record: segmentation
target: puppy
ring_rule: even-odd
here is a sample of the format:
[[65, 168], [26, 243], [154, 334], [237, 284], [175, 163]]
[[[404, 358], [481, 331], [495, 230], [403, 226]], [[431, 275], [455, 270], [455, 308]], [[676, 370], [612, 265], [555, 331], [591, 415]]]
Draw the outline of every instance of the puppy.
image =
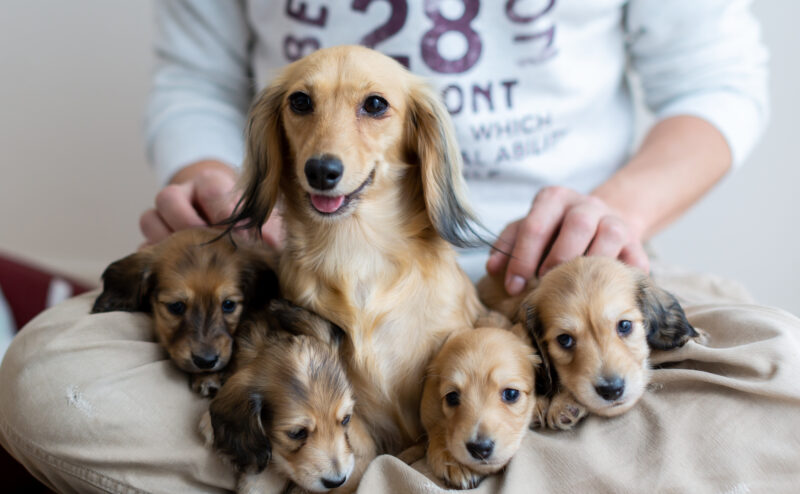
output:
[[481, 328], [451, 335], [430, 364], [424, 386], [421, 405], [421, 418], [428, 436], [427, 461], [434, 474], [449, 486], [461, 489], [476, 487], [485, 476], [501, 470], [516, 452], [529, 425], [535, 402], [534, 385], [534, 371], [541, 361], [531, 346], [508, 330], [496, 328]]
[[212, 395], [219, 386], [218, 372], [228, 364], [233, 351], [233, 337], [240, 319], [247, 310], [261, 308], [268, 300], [279, 296], [278, 280], [272, 268], [272, 254], [260, 248], [235, 244], [228, 238], [220, 238], [220, 232], [208, 229], [192, 229], [176, 232], [162, 242], [112, 263], [103, 274], [103, 291], [97, 298], [92, 309], [93, 313], [115, 311], [146, 312], [152, 314], [156, 337], [178, 367], [192, 374], [192, 387], [206, 397]]
[[374, 446], [356, 409], [351, 387], [337, 353], [342, 331], [308, 311], [281, 301], [272, 301], [267, 319], [244, 322], [235, 370], [210, 404], [209, 420], [200, 427], [212, 427], [213, 445], [229, 458], [241, 473], [238, 488], [242, 493], [283, 492], [287, 479], [305, 491], [318, 492], [349, 492], [355, 489], [366, 466], [375, 455]]
[[[534, 422], [556, 429], [570, 429], [588, 412], [608, 417], [619, 415], [631, 409], [641, 397], [649, 381], [650, 373], [648, 358], [651, 349], [667, 350], [682, 346], [691, 338], [699, 338], [700, 334], [689, 323], [678, 301], [669, 293], [655, 286], [643, 272], [612, 259], [597, 257], [579, 257], [555, 268], [531, 286], [536, 286], [521, 296], [516, 320], [524, 324], [542, 356], [543, 364], [537, 379], [537, 387], [546, 398], [538, 401]], [[501, 310], [509, 310], [498, 295], [502, 287], [498, 280], [483, 279], [480, 283], [483, 299]]]
[[364, 47], [342, 46], [320, 50], [288, 66], [278, 78], [259, 95], [250, 112], [241, 201], [228, 225], [261, 226], [279, 201], [286, 235], [278, 273], [284, 296], [344, 328], [347, 334], [342, 351], [359, 405], [370, 412], [369, 426], [382, 452], [397, 453], [415, 442], [422, 434], [419, 413], [421, 383], [427, 363], [448, 333], [473, 325], [482, 309], [473, 285], [459, 267], [451, 244], [466, 245], [479, 241], [473, 231], [477, 224], [465, 200], [461, 158], [449, 115], [435, 92], [389, 57]]

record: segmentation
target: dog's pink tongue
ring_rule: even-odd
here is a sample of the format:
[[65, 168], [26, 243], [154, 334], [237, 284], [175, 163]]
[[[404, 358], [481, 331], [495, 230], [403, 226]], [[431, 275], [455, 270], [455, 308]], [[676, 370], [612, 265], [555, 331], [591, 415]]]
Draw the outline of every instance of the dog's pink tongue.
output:
[[334, 197], [311, 194], [311, 201], [313, 205], [319, 212], [326, 213], [332, 213], [338, 210], [344, 202], [344, 196], [338, 196]]

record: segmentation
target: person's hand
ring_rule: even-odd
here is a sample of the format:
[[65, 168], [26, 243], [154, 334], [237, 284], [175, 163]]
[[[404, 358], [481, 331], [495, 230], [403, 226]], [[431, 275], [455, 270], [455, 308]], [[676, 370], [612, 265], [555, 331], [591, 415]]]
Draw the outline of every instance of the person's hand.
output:
[[[216, 225], [230, 216], [236, 206], [239, 196], [235, 188], [237, 176], [236, 170], [225, 164], [215, 161], [203, 161], [188, 166], [180, 170], [164, 188], [156, 195], [155, 208], [145, 211], [140, 218], [140, 228], [146, 239], [146, 244], [153, 244], [162, 240], [174, 232], [186, 228]], [[280, 249], [283, 239], [280, 215], [274, 212], [262, 229], [262, 237], [267, 244]]]
[[504, 280], [506, 290], [511, 296], [520, 293], [529, 279], [536, 275], [541, 276], [560, 263], [585, 254], [616, 258], [630, 265], [649, 271], [649, 261], [642, 244], [640, 229], [631, 221], [624, 218], [601, 199], [561, 187], [546, 187], [538, 193], [527, 216], [509, 224], [500, 235], [494, 245], [486, 267], [489, 274], [495, 276], [505, 273]]

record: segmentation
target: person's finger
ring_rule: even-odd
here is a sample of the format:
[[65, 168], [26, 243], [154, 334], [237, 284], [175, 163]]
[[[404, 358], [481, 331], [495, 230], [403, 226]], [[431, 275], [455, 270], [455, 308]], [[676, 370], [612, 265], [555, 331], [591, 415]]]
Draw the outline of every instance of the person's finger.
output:
[[623, 262], [629, 265], [641, 269], [646, 273], [650, 273], [650, 265], [649, 258], [644, 248], [640, 242], [634, 241], [624, 247], [619, 255], [619, 259]]
[[584, 254], [595, 236], [602, 212], [599, 205], [585, 202], [579, 206], [568, 209], [564, 215], [561, 227], [549, 252], [539, 268], [538, 275], [542, 276], [554, 267], [564, 262]]
[[510, 254], [512, 252], [521, 220], [519, 220], [509, 224], [501, 233], [493, 244], [491, 253], [487, 261], [486, 267], [487, 273], [493, 276], [502, 273], [505, 269], [508, 263]]
[[281, 214], [277, 210], [273, 210], [268, 219], [261, 229], [263, 241], [273, 248], [280, 250], [282, 249], [284, 240], [284, 233]]
[[506, 291], [511, 295], [515, 295], [521, 292], [529, 279], [533, 277], [545, 251], [560, 225], [568, 204], [575, 199], [575, 192], [570, 190], [557, 187], [551, 187], [542, 190], [535, 199], [529, 214], [521, 221], [512, 254], [506, 270], [505, 283]]
[[209, 175], [198, 181], [194, 190], [194, 194], [193, 201], [198, 207], [205, 218], [211, 225], [216, 225], [230, 217], [237, 203], [237, 199], [234, 192], [235, 186], [235, 182], [229, 175], [222, 174]]
[[169, 185], [163, 188], [156, 196], [156, 210], [171, 231], [177, 231], [186, 228], [204, 226], [208, 224], [198, 213], [195, 209], [192, 203], [192, 187], [191, 183], [185, 183], [183, 184]]
[[609, 257], [614, 259], [618, 258], [622, 250], [630, 241], [630, 235], [628, 229], [625, 224], [620, 218], [611, 215], [607, 215], [601, 218], [597, 226], [597, 232], [585, 255], [594, 256]]
[[146, 240], [146, 244], [154, 244], [159, 242], [169, 236], [172, 232], [164, 222], [155, 209], [149, 209], [140, 216], [140, 221], [139, 223], [140, 229]]

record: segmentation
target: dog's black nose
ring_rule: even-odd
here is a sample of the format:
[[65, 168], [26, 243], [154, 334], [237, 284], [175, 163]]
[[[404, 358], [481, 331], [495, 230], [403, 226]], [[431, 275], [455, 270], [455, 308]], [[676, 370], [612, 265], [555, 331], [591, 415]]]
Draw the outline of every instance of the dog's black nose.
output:
[[346, 480], [347, 476], [342, 476], [341, 478], [335, 479], [330, 479], [322, 478], [321, 481], [324, 487], [328, 489], [332, 489], [341, 486]]
[[337, 158], [327, 155], [317, 158], [311, 158], [306, 162], [304, 171], [310, 186], [318, 190], [329, 190], [335, 187], [342, 177], [344, 167], [341, 161]]
[[481, 440], [467, 443], [466, 447], [470, 454], [475, 458], [480, 460], [487, 459], [492, 455], [494, 444], [493, 440], [488, 439]]
[[219, 355], [216, 353], [206, 353], [196, 354], [192, 353], [192, 359], [193, 363], [200, 369], [204, 369], [204, 370], [213, 368], [219, 359]]
[[617, 376], [610, 378], [602, 378], [595, 387], [596, 392], [604, 399], [608, 401], [613, 401], [619, 398], [624, 393], [625, 383], [623, 379]]

